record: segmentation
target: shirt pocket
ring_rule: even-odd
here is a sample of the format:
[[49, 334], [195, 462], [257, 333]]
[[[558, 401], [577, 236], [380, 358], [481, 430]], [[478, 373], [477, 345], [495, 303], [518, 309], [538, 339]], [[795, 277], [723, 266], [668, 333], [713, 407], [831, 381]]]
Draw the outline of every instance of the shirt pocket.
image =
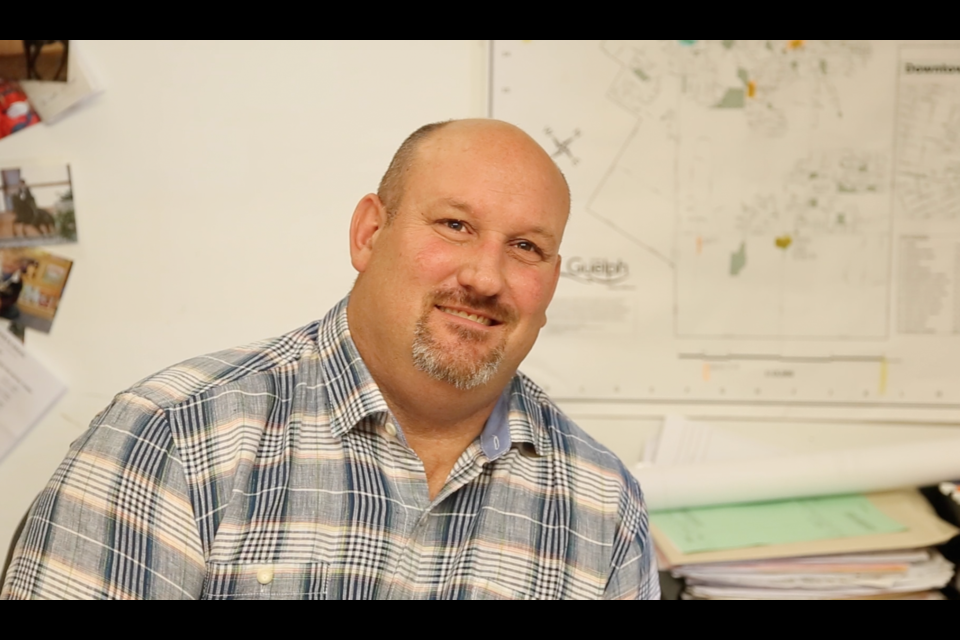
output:
[[314, 562], [312, 563], [284, 564], [217, 563], [208, 563], [202, 596], [202, 600], [262, 600], [277, 599], [300, 600], [325, 600], [327, 590], [328, 568], [326, 563]]

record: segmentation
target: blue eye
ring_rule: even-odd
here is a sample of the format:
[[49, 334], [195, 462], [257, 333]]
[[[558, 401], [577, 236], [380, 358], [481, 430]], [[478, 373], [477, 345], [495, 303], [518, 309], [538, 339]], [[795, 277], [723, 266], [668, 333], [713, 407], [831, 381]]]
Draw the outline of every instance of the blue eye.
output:
[[535, 243], [528, 241], [519, 241], [514, 245], [523, 252], [534, 253], [542, 258], [546, 257], [544, 253]]
[[533, 254], [541, 259], [545, 259], [547, 254], [536, 244], [530, 241], [521, 240], [513, 243], [513, 247], [524, 253]]

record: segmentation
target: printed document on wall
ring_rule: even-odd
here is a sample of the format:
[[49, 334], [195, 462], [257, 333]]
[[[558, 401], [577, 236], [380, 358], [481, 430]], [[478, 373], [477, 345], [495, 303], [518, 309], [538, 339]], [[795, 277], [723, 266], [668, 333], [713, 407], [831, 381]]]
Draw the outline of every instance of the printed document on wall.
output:
[[491, 45], [491, 115], [520, 125], [552, 155], [571, 185], [574, 203], [563, 246], [562, 279], [541, 338], [522, 368], [559, 400], [622, 401], [640, 405], [737, 406], [745, 413], [780, 417], [813, 408], [825, 415], [862, 418], [899, 416], [938, 419], [960, 407], [960, 243], [960, 43], [782, 40], [666, 41], [493, 41]]
[[66, 386], [28, 352], [8, 331], [0, 331], [0, 461], [13, 448], [17, 441], [31, 429], [66, 391]]

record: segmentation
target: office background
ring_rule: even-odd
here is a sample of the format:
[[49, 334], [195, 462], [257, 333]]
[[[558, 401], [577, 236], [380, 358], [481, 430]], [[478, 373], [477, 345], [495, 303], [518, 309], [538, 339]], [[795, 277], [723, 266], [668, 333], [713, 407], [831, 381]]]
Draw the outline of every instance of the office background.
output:
[[[68, 161], [72, 168], [79, 243], [52, 249], [75, 263], [51, 334], [27, 333], [27, 347], [69, 385], [68, 394], [0, 463], [0, 544], [5, 544], [30, 502], [54, 471], [70, 444], [115, 394], [151, 372], [189, 357], [281, 333], [321, 316], [348, 291], [353, 279], [346, 243], [350, 214], [360, 197], [374, 189], [395, 148], [410, 131], [429, 121], [487, 115], [487, 49], [483, 41], [453, 42], [167, 43], [83, 42], [85, 52], [107, 91], [55, 125], [31, 128], [0, 142], [0, 161]], [[940, 436], [946, 427], [817, 423], [772, 425], [756, 420], [730, 426], [802, 450]], [[567, 411], [629, 464], [639, 459], [644, 442], [659, 429], [659, 415], [617, 406], [570, 406]]]

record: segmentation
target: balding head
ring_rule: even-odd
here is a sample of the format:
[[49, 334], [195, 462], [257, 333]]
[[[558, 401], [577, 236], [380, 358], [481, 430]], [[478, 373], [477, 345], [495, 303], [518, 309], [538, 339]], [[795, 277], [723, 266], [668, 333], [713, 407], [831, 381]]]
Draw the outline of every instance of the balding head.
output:
[[387, 170], [380, 181], [377, 193], [392, 220], [400, 208], [408, 179], [416, 167], [422, 147], [428, 147], [423, 151], [438, 151], [437, 147], [455, 151], [471, 140], [503, 150], [505, 163], [519, 149], [529, 154], [539, 168], [559, 179], [565, 192], [568, 204], [570, 198], [569, 187], [561, 171], [537, 143], [518, 127], [501, 121], [489, 119], [467, 119], [463, 120], [451, 120], [424, 125], [407, 137], [395, 153]]
[[494, 120], [462, 120], [428, 126], [415, 132], [399, 150], [377, 194], [368, 194], [357, 204], [351, 225], [351, 261], [359, 273], [349, 302], [348, 317], [354, 342], [381, 388], [408, 388], [412, 392], [446, 393], [450, 389], [480, 394], [485, 402], [494, 402], [536, 340], [560, 277], [560, 247], [570, 208], [569, 190], [559, 169], [542, 147], [517, 127]]

